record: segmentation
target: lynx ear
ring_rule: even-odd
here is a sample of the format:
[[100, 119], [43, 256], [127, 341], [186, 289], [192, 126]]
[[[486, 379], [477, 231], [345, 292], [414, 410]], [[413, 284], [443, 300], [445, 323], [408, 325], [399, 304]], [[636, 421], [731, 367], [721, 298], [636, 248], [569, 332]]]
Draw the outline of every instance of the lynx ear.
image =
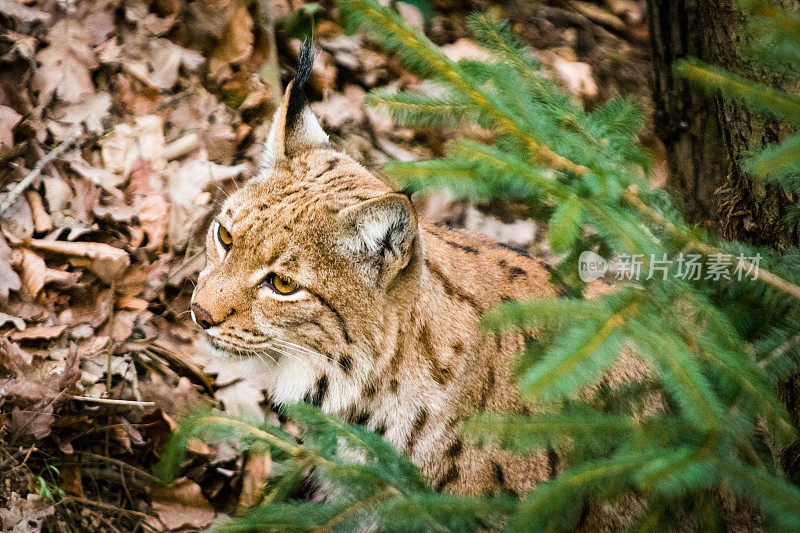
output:
[[286, 88], [282, 104], [275, 113], [265, 147], [260, 166], [261, 172], [272, 168], [277, 160], [286, 157], [291, 157], [300, 150], [316, 147], [329, 147], [329, 138], [322, 129], [308, 104], [304, 88], [312, 70], [313, 62], [313, 48], [310, 41], [306, 41], [300, 52], [296, 75]]
[[374, 284], [387, 285], [410, 261], [418, 232], [418, 224], [416, 214], [408, 198], [400, 194], [391, 193], [380, 197], [368, 200], [341, 210], [338, 216], [342, 226], [342, 236], [339, 241], [343, 252]]

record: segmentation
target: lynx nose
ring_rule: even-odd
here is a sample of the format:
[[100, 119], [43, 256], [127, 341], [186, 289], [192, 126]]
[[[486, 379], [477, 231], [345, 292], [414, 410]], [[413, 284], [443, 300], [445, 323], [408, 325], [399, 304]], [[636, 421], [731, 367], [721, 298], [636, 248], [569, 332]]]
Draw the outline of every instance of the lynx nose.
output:
[[203, 329], [208, 329], [218, 324], [218, 323], [214, 321], [210, 313], [206, 310], [195, 303], [192, 303], [190, 308], [193, 321]]

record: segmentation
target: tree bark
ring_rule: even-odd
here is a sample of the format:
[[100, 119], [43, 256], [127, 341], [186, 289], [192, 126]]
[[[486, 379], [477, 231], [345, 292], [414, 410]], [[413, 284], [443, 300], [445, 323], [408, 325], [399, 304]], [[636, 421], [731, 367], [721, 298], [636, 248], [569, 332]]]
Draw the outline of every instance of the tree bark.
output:
[[[786, 87], [786, 79], [755, 68], [740, 57], [738, 51], [743, 39], [743, 18], [735, 0], [648, 0], [654, 73], [655, 129], [666, 148], [668, 169], [667, 187], [688, 219], [727, 239], [778, 247], [799, 243], [798, 228], [784, 221], [787, 210], [798, 198], [782, 189], [746, 175], [739, 164], [746, 151], [783, 139], [791, 129], [770, 117], [754, 113], [742, 105], [700, 93], [672, 75], [671, 65], [674, 60], [685, 57], [694, 57], [770, 86]], [[800, 0], [784, 0], [779, 3], [788, 8], [800, 9]]]

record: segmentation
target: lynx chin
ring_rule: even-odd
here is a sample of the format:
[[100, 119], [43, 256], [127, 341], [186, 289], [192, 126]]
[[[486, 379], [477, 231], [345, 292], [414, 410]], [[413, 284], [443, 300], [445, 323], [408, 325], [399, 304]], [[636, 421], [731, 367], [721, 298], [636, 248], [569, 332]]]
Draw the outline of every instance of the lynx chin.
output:
[[545, 265], [480, 235], [443, 228], [419, 218], [407, 197], [392, 190], [346, 154], [334, 150], [307, 103], [303, 90], [314, 60], [309, 46], [303, 48], [297, 72], [273, 121], [258, 174], [226, 200], [207, 235], [207, 265], [201, 273], [191, 304], [194, 319], [204, 330], [209, 344], [219, 351], [264, 360], [260, 370], [268, 375], [268, 393], [275, 404], [305, 401], [376, 431], [409, 456], [438, 490], [474, 495], [498, 491], [523, 493], [556, 473], [560, 465], [559, 453], [549, 449], [524, 457], [496, 448], [477, 447], [459, 434], [459, 423], [475, 412], [525, 413], [530, 407], [523, 404], [510, 374], [511, 361], [533, 334], [520, 332], [500, 335], [479, 330], [480, 314], [506, 299], [558, 296]]

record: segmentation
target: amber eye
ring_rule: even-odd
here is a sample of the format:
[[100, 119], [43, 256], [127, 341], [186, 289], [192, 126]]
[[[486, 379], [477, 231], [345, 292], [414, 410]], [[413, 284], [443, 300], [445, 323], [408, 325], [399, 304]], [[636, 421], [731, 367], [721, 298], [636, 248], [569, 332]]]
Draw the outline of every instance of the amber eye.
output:
[[271, 272], [264, 280], [261, 285], [269, 287], [278, 294], [283, 295], [289, 295], [294, 293], [300, 289], [299, 285], [291, 279]]
[[217, 223], [217, 230], [216, 235], [217, 239], [224, 249], [228, 251], [231, 245], [233, 240], [232, 236], [229, 231], [218, 222]]

